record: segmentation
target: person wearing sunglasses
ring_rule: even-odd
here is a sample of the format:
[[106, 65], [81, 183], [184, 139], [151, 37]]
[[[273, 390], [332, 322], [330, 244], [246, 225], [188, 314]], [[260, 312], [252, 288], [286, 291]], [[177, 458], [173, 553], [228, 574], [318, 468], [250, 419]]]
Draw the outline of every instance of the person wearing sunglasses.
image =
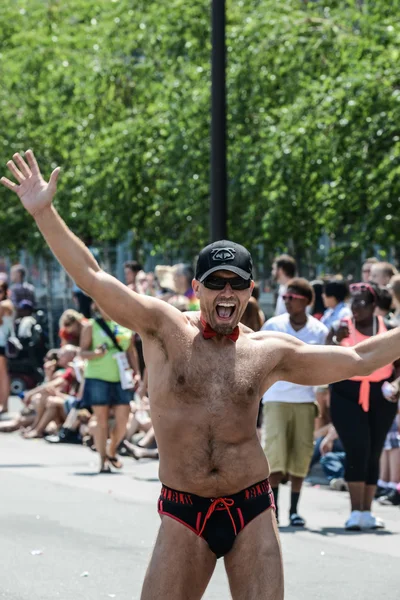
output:
[[[279, 486], [285, 475], [289, 475], [291, 483], [291, 499], [289, 515], [289, 524], [296, 527], [305, 527], [305, 519], [298, 514], [298, 504], [303, 481], [308, 472], [313, 450], [314, 421], [318, 413], [314, 388], [310, 386], [298, 385], [285, 381], [278, 381], [263, 395], [264, 413], [265, 450], [270, 466], [270, 480], [275, 499], [275, 504], [278, 505], [278, 496]], [[314, 303], [314, 291], [307, 279], [295, 278], [288, 282], [287, 292], [283, 296], [287, 313], [269, 319], [261, 328], [265, 331], [271, 331], [290, 335], [307, 344], [324, 345], [329, 329], [313, 316], [307, 314], [307, 308]]]
[[[383, 392], [384, 383], [394, 379], [398, 364], [394, 365], [395, 356], [381, 364], [377, 365], [377, 369], [370, 373], [361, 374], [331, 385], [331, 412], [332, 422], [346, 452], [346, 467], [345, 478], [350, 492], [351, 513], [345, 524], [347, 530], [376, 529], [385, 527], [383, 521], [371, 513], [371, 506], [375, 495], [379, 472], [379, 463], [386, 436], [396, 416], [398, 395], [386, 398]], [[380, 288], [370, 282], [350, 285], [352, 317], [342, 320], [339, 327], [333, 327], [327, 339], [327, 344], [339, 345], [343, 347], [350, 348], [370, 340], [376, 342], [383, 337], [376, 338], [377, 334], [384, 334], [388, 329], [382, 317], [374, 315]]]
[[[161, 525], [143, 586], [141, 600], [151, 600], [162, 596], [163, 600], [201, 599], [219, 558], [223, 556], [232, 596], [236, 598], [259, 598], [265, 600], [284, 600], [282, 561], [267, 459], [258, 439], [256, 428], [259, 399], [276, 382], [285, 381], [304, 386], [321, 385], [373, 372], [400, 357], [400, 329], [367, 339], [354, 347], [330, 346], [303, 343], [294, 336], [278, 331], [254, 332], [239, 323], [254, 288], [251, 253], [241, 245], [228, 240], [220, 240], [205, 247], [200, 252], [192, 285], [200, 306], [200, 312], [183, 313], [160, 299], [138, 294], [101, 269], [93, 255], [65, 224], [52, 203], [56, 191], [59, 168], [53, 171], [48, 182], [44, 180], [33, 152], [28, 149], [24, 158], [17, 152], [7, 165], [17, 183], [3, 176], [1, 183], [16, 194], [35, 221], [50, 248], [77, 285], [96, 301], [109, 318], [130, 330], [137, 331], [142, 338], [148, 373], [153, 425], [160, 456], [159, 476], [163, 484], [158, 502]], [[308, 299], [296, 288], [287, 293], [286, 303], [308, 305]], [[301, 328], [306, 322], [298, 307], [291, 314], [292, 326]]]

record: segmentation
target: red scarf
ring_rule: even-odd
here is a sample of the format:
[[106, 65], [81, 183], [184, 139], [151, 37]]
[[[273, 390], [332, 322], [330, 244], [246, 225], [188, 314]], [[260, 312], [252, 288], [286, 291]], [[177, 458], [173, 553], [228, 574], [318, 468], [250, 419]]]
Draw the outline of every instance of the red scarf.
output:
[[[211, 326], [207, 323], [203, 317], [201, 315], [200, 320], [204, 328], [203, 331], [203, 335], [204, 339], [210, 339], [220, 334], [213, 330]], [[239, 336], [240, 330], [239, 331], [239, 326], [236, 326], [233, 331], [229, 334], [226, 334], [225, 337], [226, 337], [234, 342], [236, 342]]]

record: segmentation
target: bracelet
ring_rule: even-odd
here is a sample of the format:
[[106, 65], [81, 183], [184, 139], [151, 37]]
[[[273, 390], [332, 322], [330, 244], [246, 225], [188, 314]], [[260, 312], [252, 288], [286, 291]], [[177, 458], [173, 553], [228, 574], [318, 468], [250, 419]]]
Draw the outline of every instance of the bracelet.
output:
[[335, 334], [332, 338], [332, 343], [335, 345], [340, 345], [340, 342], [338, 342], [337, 337]]

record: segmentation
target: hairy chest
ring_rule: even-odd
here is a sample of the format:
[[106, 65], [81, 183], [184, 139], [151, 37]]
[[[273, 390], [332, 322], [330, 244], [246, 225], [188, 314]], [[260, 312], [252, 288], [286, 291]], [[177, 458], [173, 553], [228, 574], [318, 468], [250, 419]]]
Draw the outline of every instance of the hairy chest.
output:
[[168, 386], [177, 402], [181, 403], [198, 404], [217, 412], [220, 407], [233, 403], [245, 407], [255, 399], [259, 400], [262, 379], [265, 374], [265, 368], [261, 358], [236, 347], [219, 349], [212, 346], [208, 348], [202, 344], [199, 348], [194, 346], [191, 353], [181, 356], [179, 360], [171, 361]]

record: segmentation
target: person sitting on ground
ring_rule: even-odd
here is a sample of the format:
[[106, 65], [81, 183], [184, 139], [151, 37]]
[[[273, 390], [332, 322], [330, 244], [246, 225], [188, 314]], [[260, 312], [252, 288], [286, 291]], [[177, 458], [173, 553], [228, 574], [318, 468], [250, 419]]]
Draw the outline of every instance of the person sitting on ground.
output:
[[[24, 405], [23, 409], [17, 415], [10, 415], [9, 419], [0, 421], [0, 432], [12, 432], [31, 427], [36, 417], [36, 410], [31, 406], [29, 406], [29, 392], [27, 391], [24, 395], [23, 401]], [[45, 376], [45, 382], [49, 382], [52, 378], [56, 376], [56, 372], [59, 368], [58, 361], [58, 349], [52, 349], [47, 352], [44, 361], [43, 368]]]
[[35, 419], [31, 426], [23, 432], [23, 438], [28, 439], [42, 438], [45, 435], [46, 427], [55, 419], [61, 426], [72, 405], [74, 395], [77, 388], [77, 382], [75, 370], [70, 364], [79, 353], [79, 348], [71, 345], [67, 345], [59, 350], [58, 357], [59, 364], [66, 367], [65, 372], [57, 378], [42, 386], [41, 385], [40, 412], [37, 411]]
[[[142, 383], [136, 395], [141, 401], [131, 402], [131, 416], [129, 426], [127, 430], [126, 438], [121, 445], [124, 454], [136, 459], [145, 458], [151, 458], [158, 459], [158, 451], [154, 431], [151, 420], [150, 405], [147, 395], [147, 388], [148, 384], [147, 371], [145, 371]], [[133, 436], [140, 432], [144, 433], [142, 438], [135, 444], [133, 440]]]
[[69, 393], [60, 398], [61, 395], [52, 398], [47, 404], [47, 408], [57, 407], [57, 415], [62, 424], [57, 432], [44, 437], [45, 441], [51, 443], [67, 443], [71, 444], [82, 443], [85, 436], [88, 433], [86, 427], [91, 417], [89, 409], [81, 408], [84, 386], [84, 373], [85, 363], [78, 353], [68, 366], [74, 369], [76, 382], [75, 386], [71, 386]]
[[67, 309], [62, 314], [59, 321], [59, 335], [61, 343], [61, 346], [68, 344], [79, 346], [79, 344], [82, 328], [87, 322], [87, 320], [84, 315], [73, 309]]
[[344, 280], [331, 279], [325, 283], [322, 296], [326, 309], [320, 321], [329, 329], [335, 322], [339, 323], [341, 319], [351, 316], [351, 310], [345, 302], [346, 299], [349, 295], [348, 284]]
[[35, 427], [44, 412], [46, 401], [48, 394], [56, 393], [55, 390], [61, 388], [65, 385], [65, 375], [68, 379], [68, 374], [66, 375], [68, 361], [66, 356], [59, 357], [60, 349], [53, 349], [47, 353], [44, 364], [45, 379], [43, 383], [33, 389], [25, 391], [23, 401], [25, 407], [24, 412], [30, 411], [33, 415], [33, 420], [30, 428]]
[[387, 505], [399, 505], [397, 488], [400, 482], [400, 412], [398, 412], [386, 437], [380, 460], [380, 470], [376, 495], [380, 504]]
[[152, 426], [146, 434], [140, 441], [138, 444], [134, 444], [128, 441], [129, 440], [124, 440], [123, 445], [126, 450], [128, 455], [137, 460], [144, 459], [142, 458], [158, 459], [159, 455], [158, 448], [153, 446], [156, 444], [155, 434]]
[[310, 471], [315, 464], [319, 462], [323, 470], [325, 476], [330, 488], [334, 490], [341, 491], [349, 490], [347, 484], [344, 478], [346, 457], [343, 446], [332, 423], [328, 423], [322, 427], [315, 430], [314, 435], [315, 442], [313, 454], [310, 465]]

